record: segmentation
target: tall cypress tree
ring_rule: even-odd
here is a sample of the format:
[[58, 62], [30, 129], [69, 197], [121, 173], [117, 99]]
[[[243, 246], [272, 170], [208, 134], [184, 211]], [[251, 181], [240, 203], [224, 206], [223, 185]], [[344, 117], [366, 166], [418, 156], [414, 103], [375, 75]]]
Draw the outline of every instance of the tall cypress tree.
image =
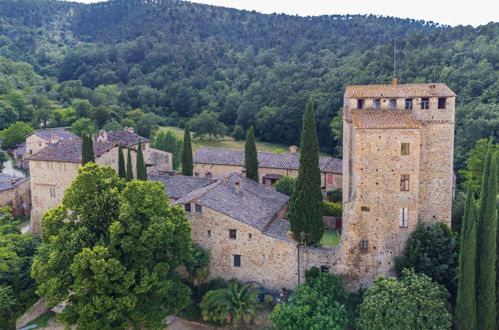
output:
[[477, 308], [477, 322], [479, 322], [480, 329], [489, 330], [496, 329], [496, 253], [497, 245], [496, 240], [497, 232], [497, 202], [496, 197], [497, 193], [496, 164], [493, 154], [492, 144], [490, 144], [485, 158], [480, 199], [480, 206], [478, 216], [477, 247], [476, 257], [477, 261], [476, 284], [477, 298], [476, 302]]
[[130, 181], [133, 180], [134, 176], [133, 175], [133, 171], [131, 155], [130, 147], [128, 147], [127, 155], [126, 174], [126, 181]]
[[187, 123], [185, 127], [183, 143], [183, 147], [181, 159], [182, 165], [182, 174], [186, 176], [192, 176], [193, 174], [193, 162], [192, 147], [190, 131], [190, 127], [188, 123]]
[[247, 177], [259, 183], [259, 175], [258, 168], [259, 170], [259, 165], [257, 157], [257, 152], [254, 135], [254, 131], [253, 126], [249, 126], [251, 127], [247, 131], [246, 135], [245, 148], [245, 158], [244, 165], [247, 171]]
[[140, 139], [139, 138], [138, 146], [136, 162], [136, 171], [137, 179], [145, 181], [147, 180], [147, 172], [145, 163], [142, 150], [142, 144]]
[[120, 178], [126, 178], [126, 172], [125, 163], [122, 145], [120, 143], [118, 150], [118, 174]]
[[93, 144], [93, 139], [91, 133], [89, 133], [88, 138], [88, 148], [89, 158], [91, 162], [95, 163], [95, 158]]
[[296, 238], [299, 242], [308, 245], [313, 245], [319, 242], [324, 232], [324, 226], [322, 218], [323, 212], [323, 198], [321, 190], [321, 183], [319, 163], [319, 148], [313, 104], [311, 98], [307, 105], [305, 113], [303, 117], [303, 124], [300, 147], [301, 151], [298, 175], [289, 206], [289, 217], [291, 224], [291, 229]]
[[82, 164], [83, 166], [89, 162], [93, 160], [91, 160], [90, 147], [90, 141], [89, 136], [85, 133], [83, 134], [82, 135]]
[[475, 262], [476, 248], [476, 240], [477, 212], [471, 184], [469, 184], [466, 200], [465, 211], [461, 227], [461, 236], [459, 262], [459, 275], [457, 295], [456, 317], [458, 329], [463, 330], [473, 330], [477, 329], [476, 306], [476, 266]]

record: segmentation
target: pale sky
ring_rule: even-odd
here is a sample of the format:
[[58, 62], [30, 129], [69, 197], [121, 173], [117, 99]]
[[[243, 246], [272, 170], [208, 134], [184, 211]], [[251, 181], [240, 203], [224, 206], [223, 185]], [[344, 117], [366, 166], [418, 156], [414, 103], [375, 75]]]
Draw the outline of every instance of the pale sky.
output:
[[[194, 2], [209, 4], [240, 9], [253, 10], [263, 13], [284, 13], [292, 15], [297, 14], [301, 16], [331, 14], [373, 14], [406, 18], [422, 19], [428, 21], [455, 26], [460, 24], [478, 26], [492, 21], [499, 22], [499, 1], [495, 0], [414, 0], [410, 1], [406, 0], [298, 0], [194, 0]], [[73, 0], [86, 3], [103, 1], [105, 0]]]

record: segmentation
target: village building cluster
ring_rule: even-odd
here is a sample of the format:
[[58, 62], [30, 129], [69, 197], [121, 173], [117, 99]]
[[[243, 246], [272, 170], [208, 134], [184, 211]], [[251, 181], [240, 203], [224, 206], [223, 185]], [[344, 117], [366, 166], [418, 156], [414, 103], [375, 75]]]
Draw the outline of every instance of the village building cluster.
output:
[[[200, 148], [193, 157], [194, 177], [172, 175], [171, 154], [151, 148], [148, 139], [142, 138], [128, 128], [120, 132], [100, 132], [93, 141], [96, 163], [118, 169], [118, 145], [131, 149], [134, 163], [139, 139], [141, 140], [150, 180], [162, 182], [172, 205], [181, 205], [191, 224], [193, 241], [211, 252], [210, 277], [237, 278], [244, 281], [256, 281], [269, 288], [293, 288], [304, 281], [305, 271], [313, 266], [343, 276], [348, 288], [368, 287], [378, 274], [392, 275], [395, 258], [402, 250], [408, 237], [418, 222], [433, 223], [439, 221], [450, 224], [453, 182], [453, 161], [455, 94], [444, 84], [398, 84], [395, 79], [392, 84], [382, 85], [347, 86], [344, 97], [343, 132], [343, 160], [321, 156], [319, 162], [324, 197], [330, 191], [342, 188], [343, 194], [343, 208], [342, 235], [338, 246], [325, 248], [300, 246], [293, 238], [286, 215], [289, 197], [274, 190], [271, 186], [284, 175], [294, 177], [298, 176], [299, 156], [294, 145], [287, 154], [258, 153], [260, 179], [256, 182], [245, 177], [243, 151], [209, 148]], [[65, 130], [38, 131], [28, 136], [25, 143], [14, 152], [19, 167], [29, 166], [30, 178], [16, 181], [0, 175], [0, 204], [15, 205], [16, 212], [24, 212], [25, 206], [31, 204], [31, 226], [33, 234], [39, 235], [42, 214], [59, 203], [81, 166], [81, 139]], [[32, 199], [20, 198], [21, 205], [2, 199], [3, 192], [16, 188], [27, 190]]]

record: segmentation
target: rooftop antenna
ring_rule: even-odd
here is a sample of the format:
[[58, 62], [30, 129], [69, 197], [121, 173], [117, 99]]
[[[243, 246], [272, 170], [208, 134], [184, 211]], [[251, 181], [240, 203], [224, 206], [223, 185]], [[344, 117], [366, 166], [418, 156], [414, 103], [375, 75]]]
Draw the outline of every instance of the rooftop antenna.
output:
[[396, 85], [397, 84], [396, 71], [396, 38], [395, 36], [394, 43], [393, 58], [394, 62], [393, 66], [393, 70], [392, 85]]

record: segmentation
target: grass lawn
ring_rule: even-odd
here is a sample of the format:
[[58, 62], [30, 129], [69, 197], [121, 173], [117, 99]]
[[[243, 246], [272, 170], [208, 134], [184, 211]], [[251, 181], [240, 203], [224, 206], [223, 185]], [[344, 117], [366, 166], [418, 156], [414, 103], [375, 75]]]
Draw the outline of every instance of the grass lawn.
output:
[[[203, 139], [195, 138], [192, 139], [192, 146], [194, 154], [199, 148], [207, 147], [216, 148], [232, 149], [237, 150], [244, 150], [245, 140], [237, 141], [232, 137], [228, 136], [224, 136], [217, 139], [210, 140], [206, 138]], [[289, 153], [289, 146], [287, 145], [278, 144], [265, 142], [256, 141], [257, 150], [262, 152], [283, 153]], [[180, 128], [176, 127], [167, 126], [159, 128], [162, 130], [166, 130], [169, 129], [173, 131], [183, 138], [184, 130]]]
[[43, 328], [47, 326], [49, 320], [53, 318], [55, 315], [54, 313], [50, 312], [42, 315], [25, 326], [26, 327], [33, 325], [37, 325], [37, 328]]
[[330, 247], [337, 246], [339, 243], [339, 236], [336, 230], [330, 229], [326, 229], [320, 242], [323, 247]]

